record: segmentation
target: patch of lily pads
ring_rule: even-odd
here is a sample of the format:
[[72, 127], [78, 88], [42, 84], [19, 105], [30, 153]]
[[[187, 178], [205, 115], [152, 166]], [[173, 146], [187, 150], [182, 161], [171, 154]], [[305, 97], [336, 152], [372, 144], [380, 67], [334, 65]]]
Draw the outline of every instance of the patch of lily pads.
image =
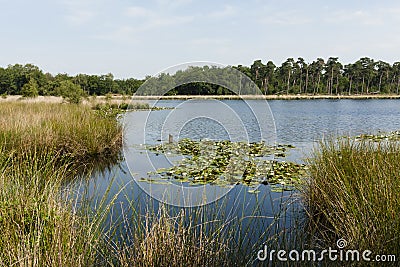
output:
[[[181, 160], [177, 161], [174, 166], [167, 168], [161, 168], [154, 172], [148, 173], [149, 177], [142, 180], [152, 181], [158, 183], [166, 179], [182, 182], [194, 185], [205, 184], [212, 184], [220, 186], [229, 186], [237, 184], [242, 184], [250, 186], [254, 186], [262, 184], [274, 185], [274, 191], [278, 191], [293, 190], [305, 174], [307, 168], [304, 164], [300, 164], [273, 159], [276, 157], [285, 157], [288, 150], [294, 148], [292, 145], [285, 145], [269, 146], [264, 142], [256, 142], [252, 143], [242, 142], [233, 142], [226, 140], [220, 141], [206, 140], [198, 141], [185, 138], [177, 142], [167, 143], [145, 147], [150, 151], [156, 154], [181, 155]], [[257, 190], [250, 190], [249, 193], [257, 193]]]
[[113, 118], [128, 111], [145, 111], [147, 110], [154, 111], [171, 109], [175, 109], [172, 107], [163, 107], [151, 106], [147, 103], [121, 103], [117, 104], [117, 103], [99, 103], [92, 107], [100, 116], [105, 117], [111, 117]]
[[385, 141], [400, 141], [400, 131], [391, 131], [393, 132], [382, 133], [384, 132], [379, 132], [376, 134], [362, 134], [355, 137], [356, 140], [367, 140], [376, 142]]

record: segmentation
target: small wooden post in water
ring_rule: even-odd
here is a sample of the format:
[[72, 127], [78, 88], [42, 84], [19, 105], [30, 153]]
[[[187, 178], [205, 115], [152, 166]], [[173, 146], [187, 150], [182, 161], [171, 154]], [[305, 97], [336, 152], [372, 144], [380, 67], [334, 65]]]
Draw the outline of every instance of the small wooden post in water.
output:
[[169, 136], [168, 142], [170, 143], [173, 143], [173, 137], [170, 133]]

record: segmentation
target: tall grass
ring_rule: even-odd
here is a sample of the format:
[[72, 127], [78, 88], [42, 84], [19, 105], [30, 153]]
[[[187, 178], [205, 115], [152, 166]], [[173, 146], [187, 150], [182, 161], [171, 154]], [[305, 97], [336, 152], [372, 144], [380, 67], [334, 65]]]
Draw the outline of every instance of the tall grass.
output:
[[400, 144], [396, 142], [383, 142], [377, 143], [369, 141], [353, 141], [345, 139], [335, 141], [326, 141], [321, 143], [314, 156], [310, 160], [310, 178], [302, 192], [305, 200], [310, 222], [310, 229], [314, 236], [326, 247], [333, 244], [337, 239], [342, 238], [347, 240], [350, 248], [362, 250], [368, 249], [375, 253], [400, 254]]
[[[149, 211], [142, 216], [143, 220], [137, 220], [132, 230], [130, 238], [121, 242], [117, 248], [113, 250], [115, 261], [118, 266], [220, 266], [232, 262], [233, 259], [229, 259], [229, 243], [230, 239], [225, 239], [222, 234], [215, 232], [206, 233], [202, 228], [206, 228], [205, 224], [195, 223], [196, 212], [185, 214], [183, 208], [176, 216], [171, 216], [170, 212], [166, 206], [162, 206], [155, 214]], [[133, 226], [127, 220], [124, 224]]]
[[101, 216], [97, 216], [98, 220], [88, 220], [91, 216], [88, 210], [78, 209], [70, 194], [65, 191], [64, 181], [69, 177], [75, 176], [79, 168], [97, 164], [101, 160], [118, 154], [122, 144], [122, 128], [115, 119], [100, 117], [88, 107], [81, 106], [40, 103], [1, 103], [0, 110], [0, 266], [91, 266], [96, 262], [101, 241], [99, 228]]
[[[137, 199], [129, 200], [127, 194], [125, 206], [118, 213], [122, 215], [109, 224], [113, 229], [108, 231], [104, 251], [100, 254], [107, 255], [105, 259], [113, 266], [249, 266], [261, 263], [257, 259], [257, 252], [266, 245], [270, 248], [285, 248], [290, 245], [285, 244], [286, 235], [283, 220], [288, 211], [278, 206], [288, 203], [286, 198], [272, 199], [266, 193], [265, 197], [260, 198], [258, 203], [246, 209], [248, 203], [246, 199], [238, 198], [238, 206], [225, 199], [206, 206], [187, 208], [172, 207], [149, 199], [145, 208]], [[277, 205], [275, 212], [267, 211], [271, 200]], [[264, 266], [276, 266], [276, 262], [263, 262]]]
[[52, 153], [38, 155], [28, 155], [23, 159], [19, 158], [18, 162], [9, 162], [4, 156], [0, 161], [0, 227], [1, 231], [0, 240], [0, 266], [87, 266], [92, 265], [96, 258], [96, 248], [99, 244], [98, 233], [86, 231], [90, 225], [85, 219], [73, 212], [73, 201], [68, 201], [62, 191], [62, 181], [68, 172], [66, 165], [61, 168], [56, 168]]
[[4, 152], [15, 157], [29, 153], [46, 153], [50, 151], [61, 160], [75, 163], [81, 165], [106, 158], [116, 154], [120, 151], [122, 143], [122, 126], [114, 119], [101, 117], [88, 107], [79, 105], [40, 103], [27, 103], [9, 102], [0, 104], [0, 143], [3, 147]]
[[[289, 243], [290, 222], [285, 221], [292, 211], [296, 212], [297, 208], [292, 206], [293, 199], [285, 192], [277, 193], [267, 192], [259, 196], [252, 194], [234, 194], [221, 199], [214, 203], [205, 206], [184, 208], [171, 206], [157, 201], [145, 193], [137, 190], [137, 186], [134, 182], [118, 184], [116, 179], [106, 188], [100, 188], [94, 189], [94, 185], [83, 184], [81, 199], [91, 199], [90, 203], [83, 202], [95, 211], [89, 221], [98, 220], [102, 216], [101, 237], [101, 244], [98, 248], [98, 259], [96, 263], [100, 266], [250, 266], [260, 264], [264, 266], [280, 266], [278, 262], [258, 262], [256, 253], [266, 245], [271, 249], [278, 249], [292, 248], [293, 243]], [[241, 186], [242, 190], [247, 191], [246, 187]], [[111, 200], [103, 196], [111, 196]], [[116, 177], [112, 173], [110, 177]]]

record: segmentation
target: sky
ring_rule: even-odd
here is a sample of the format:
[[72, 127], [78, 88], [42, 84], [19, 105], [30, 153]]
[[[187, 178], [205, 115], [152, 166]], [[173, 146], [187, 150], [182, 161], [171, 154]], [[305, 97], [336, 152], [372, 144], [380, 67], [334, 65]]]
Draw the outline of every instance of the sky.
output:
[[27, 1], [15, 0], [11, 1], [0, 0], [0, 66], [5, 67], [10, 64], [22, 64], [31, 63], [40, 67], [43, 71], [53, 73], [66, 73], [73, 75], [80, 73], [93, 74], [113, 73], [116, 78], [142, 78], [148, 75], [153, 75], [171, 66], [192, 61], [203, 61], [214, 62], [226, 65], [251, 65], [254, 60], [260, 59], [265, 63], [270, 60], [279, 65], [289, 57], [302, 57], [309, 63], [319, 57], [326, 59], [332, 56], [339, 57], [339, 61], [343, 63], [354, 62], [364, 56], [392, 63], [400, 60], [400, 1], [338, 0], [334, 1], [254, 0], [245, 1], [177, 0], [152, 0], [146, 1], [112, 0], [43, 0]]

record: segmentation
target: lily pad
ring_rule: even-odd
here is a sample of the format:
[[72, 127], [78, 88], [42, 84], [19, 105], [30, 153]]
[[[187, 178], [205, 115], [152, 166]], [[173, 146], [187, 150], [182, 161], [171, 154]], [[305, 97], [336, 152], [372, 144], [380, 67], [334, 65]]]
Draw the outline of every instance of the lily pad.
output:
[[356, 140], [368, 140], [376, 142], [385, 141], [400, 141], [400, 131], [393, 131], [391, 132], [379, 132], [376, 134], [362, 134], [355, 137]]
[[261, 184], [282, 185], [286, 188], [292, 188], [304, 176], [306, 167], [305, 165], [289, 162], [264, 159], [274, 154], [282, 157], [286, 156], [285, 151], [294, 146], [288, 145], [267, 146], [264, 142], [251, 143], [241, 142], [232, 142], [227, 140], [219, 141], [214, 141], [208, 140], [198, 141], [185, 138], [175, 143], [168, 143], [150, 146], [145, 148], [154, 153], [169, 153], [186, 156], [170, 168], [161, 168], [154, 172], [149, 173], [150, 177], [157, 175], [163, 179], [175, 179], [181, 181], [186, 181], [192, 184], [200, 184], [209, 183], [221, 186], [229, 186], [240, 183], [245, 185], [252, 186]]

